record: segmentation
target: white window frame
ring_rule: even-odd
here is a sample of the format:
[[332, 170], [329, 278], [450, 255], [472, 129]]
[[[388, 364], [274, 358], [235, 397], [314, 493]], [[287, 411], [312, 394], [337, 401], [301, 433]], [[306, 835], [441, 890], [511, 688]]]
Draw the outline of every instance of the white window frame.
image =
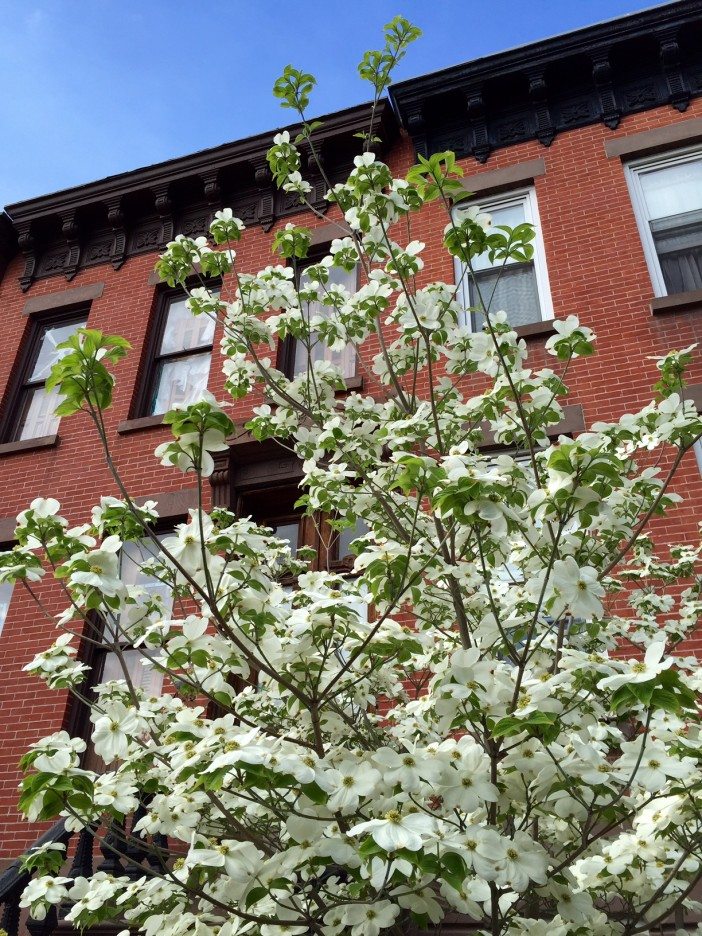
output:
[[9, 582], [0, 583], [0, 635], [3, 629], [9, 612], [9, 608], [13, 593], [14, 584]]
[[696, 146], [657, 156], [638, 159], [627, 163], [624, 168], [636, 221], [644, 253], [651, 278], [655, 297], [664, 297], [668, 294], [650, 226], [650, 220], [641, 183], [641, 176], [647, 172], [657, 170], [685, 162], [702, 161], [702, 148]]
[[[454, 206], [458, 209], [463, 209], [472, 205], [480, 207], [481, 211], [489, 214], [496, 209], [523, 203], [525, 220], [535, 227], [535, 236], [532, 244], [534, 251], [532, 260], [541, 315], [537, 321], [548, 321], [554, 319], [554, 313], [541, 224], [535, 190], [534, 186], [523, 189], [515, 190], [499, 195], [482, 199], [471, 199]], [[456, 256], [454, 262], [456, 282], [460, 283], [459, 297], [465, 311], [463, 324], [472, 330], [472, 317], [468, 310], [471, 304], [468, 273], [464, 276], [464, 263]]]

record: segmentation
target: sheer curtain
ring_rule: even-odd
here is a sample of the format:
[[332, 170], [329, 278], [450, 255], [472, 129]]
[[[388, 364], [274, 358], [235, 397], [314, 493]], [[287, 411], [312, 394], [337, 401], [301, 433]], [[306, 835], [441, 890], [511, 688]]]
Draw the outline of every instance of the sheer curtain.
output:
[[[476, 273], [469, 286], [470, 300], [472, 306], [482, 308], [481, 298], [492, 313], [502, 310], [506, 312], [510, 325], [517, 326], [538, 321], [541, 317], [538, 293], [533, 263], [506, 266], [503, 271], [492, 270]], [[479, 312], [473, 312], [473, 329], [480, 330], [484, 323], [484, 316]]]
[[654, 169], [639, 172], [639, 176], [649, 224], [665, 285], [668, 293], [674, 293], [702, 289], [702, 159], [698, 157]]
[[[539, 321], [542, 317], [534, 263], [509, 263], [503, 266], [502, 260], [491, 262], [486, 252], [473, 260], [474, 275], [469, 277], [468, 293], [472, 312], [472, 328], [479, 331], [485, 322], [482, 311], [486, 306], [492, 313], [503, 311], [507, 313], [508, 320], [514, 327]], [[528, 220], [526, 209], [526, 195], [507, 204], [495, 206], [486, 205], [484, 209], [491, 215], [493, 229], [503, 226], [514, 227]]]
[[[295, 347], [294, 374], [306, 373], [310, 357], [312, 363], [318, 361], [327, 361], [339, 367], [344, 378], [355, 376], [356, 370], [356, 360], [355, 347], [349, 344], [341, 350], [335, 352], [329, 348], [321, 341], [312, 337], [312, 344], [309, 354], [306, 345], [297, 340]], [[337, 267], [331, 267], [329, 271], [329, 278], [326, 286], [339, 285], [345, 287], [352, 295], [356, 288], [357, 276], [357, 270], [347, 271]], [[311, 302], [303, 311], [304, 315], [311, 318], [318, 315], [327, 318], [337, 315], [335, 307], [326, 305], [320, 302]], [[304, 270], [300, 278], [300, 286], [310, 285]]]

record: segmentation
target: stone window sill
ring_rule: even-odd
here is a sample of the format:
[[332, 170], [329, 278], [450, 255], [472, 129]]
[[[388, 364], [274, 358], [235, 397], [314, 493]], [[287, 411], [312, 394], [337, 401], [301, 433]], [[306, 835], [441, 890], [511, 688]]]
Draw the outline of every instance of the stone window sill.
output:
[[528, 340], [552, 335], [556, 333], [553, 322], [553, 320], [545, 320], [518, 326], [514, 329], [518, 337]]
[[650, 304], [651, 314], [657, 315], [682, 311], [693, 311], [698, 309], [702, 309], [702, 290], [691, 291], [673, 294], [668, 296], [655, 298], [651, 300]]
[[356, 390], [361, 390], [363, 387], [363, 377], [360, 375], [356, 375], [354, 376], [345, 378], [345, 391], [338, 391], [338, 393], [342, 393], [347, 391]]
[[117, 432], [122, 435], [130, 433], [159, 427], [164, 425], [163, 420], [164, 414], [153, 415], [126, 420], [119, 423], [117, 427]]
[[4, 456], [24, 452], [56, 447], [59, 442], [59, 438], [58, 433], [46, 436], [4, 443], [0, 444], [0, 456]]

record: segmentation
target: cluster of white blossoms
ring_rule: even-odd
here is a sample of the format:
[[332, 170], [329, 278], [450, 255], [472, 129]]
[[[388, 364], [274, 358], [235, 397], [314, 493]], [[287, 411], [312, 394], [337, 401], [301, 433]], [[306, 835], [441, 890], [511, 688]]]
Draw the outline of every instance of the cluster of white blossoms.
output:
[[[192, 312], [218, 317], [227, 387], [234, 399], [266, 393], [247, 426], [257, 439], [278, 439], [300, 457], [302, 508], [342, 531], [365, 525], [352, 546], [353, 570], [320, 569], [251, 519], [198, 506], [170, 537], [155, 539], [156, 505], [105, 497], [85, 526], [71, 527], [55, 500], [37, 500], [18, 517], [17, 548], [0, 556], [0, 579], [36, 585], [49, 566], [70, 598], [58, 639], [26, 668], [53, 688], [74, 691], [90, 709], [92, 770], [86, 767], [85, 744], [62, 731], [37, 743], [25, 757], [21, 807], [31, 819], [65, 818], [67, 828], [109, 837], [128, 873], [76, 878], [39, 873], [22, 901], [36, 918], [62, 902], [79, 928], [110, 919], [146, 935], [371, 936], [434, 927], [453, 912], [492, 936], [634, 936], [694, 904], [702, 854], [700, 666], [684, 649], [701, 612], [697, 543], [655, 552], [648, 521], [677, 507], [672, 470], [702, 432], [702, 420], [680, 400], [691, 349], [659, 359], [658, 397], [640, 411], [572, 438], [553, 436], [562, 415], [563, 373], [593, 351], [594, 335], [571, 315], [546, 344], [555, 369], [530, 370], [525, 347], [504, 313], [488, 314], [484, 331], [472, 332], [453, 283], [414, 284], [425, 244], [392, 239], [429, 200], [444, 200], [450, 212], [443, 243], [470, 276], [472, 260], [487, 250], [495, 260], [529, 259], [533, 231], [496, 229], [479, 209], [451, 212], [459, 172], [451, 153], [423, 160], [402, 180], [367, 150], [345, 183], [331, 187], [326, 198], [346, 222], [326, 259], [308, 269], [302, 286], [295, 270], [310, 248], [310, 231], [288, 224], [274, 239], [282, 261], [255, 274], [238, 272], [234, 247], [245, 227], [229, 210], [216, 213], [209, 241], [177, 237], [158, 264], [164, 280], [185, 284], [193, 272], [235, 274], [232, 292], [192, 291]], [[205, 479], [234, 427], [222, 404], [207, 397], [166, 417], [174, 437], [156, 451], [162, 463]], [[62, 359], [56, 385], [67, 395], [76, 384], [97, 412], [109, 404], [107, 366], [123, 355], [118, 340], [92, 332]], [[153, 539], [149, 571], [176, 600], [121, 582], [119, 557], [127, 543]], [[334, 352], [367, 340], [373, 354], [360, 356], [385, 389], [370, 395], [347, 391]], [[278, 185], [306, 197], [298, 146], [282, 132], [268, 157]], [[86, 627], [123, 663], [123, 678], [100, 682], [76, 654]], [[293, 377], [271, 367], [270, 348], [290, 336], [308, 350], [309, 368]], [[160, 696], [146, 692], [125, 659], [125, 646], [165, 677]], [[277, 89], [285, 100], [302, 102], [310, 77], [289, 69]], [[361, 265], [363, 284], [354, 295], [330, 283], [330, 271]], [[55, 851], [33, 855], [34, 867], [58, 870]], [[401, 49], [409, 34], [398, 19], [386, 39]], [[484, 452], [486, 438], [510, 448], [506, 454]], [[480, 374], [482, 393], [471, 393], [470, 374]]]

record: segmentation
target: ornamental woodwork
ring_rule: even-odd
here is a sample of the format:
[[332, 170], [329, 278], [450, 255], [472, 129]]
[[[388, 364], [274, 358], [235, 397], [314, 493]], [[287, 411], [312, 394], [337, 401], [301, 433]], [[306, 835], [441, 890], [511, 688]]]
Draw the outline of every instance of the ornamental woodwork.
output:
[[113, 237], [110, 254], [110, 260], [112, 265], [115, 270], [119, 270], [123, 264], [126, 258], [127, 241], [125, 223], [125, 216], [122, 206], [122, 198], [119, 196], [112, 199], [107, 202], [107, 219], [113, 233]]
[[152, 191], [154, 195], [154, 205], [161, 221], [161, 226], [159, 247], [165, 246], [169, 241], [173, 240], [174, 234], [173, 203], [169, 195], [170, 183], [166, 182], [159, 185], [152, 186]]
[[201, 178], [203, 182], [204, 193], [207, 203], [213, 211], [219, 210], [222, 206], [222, 187], [219, 178], [219, 172], [217, 170], [210, 172], [201, 174]]
[[457, 142], [456, 155], [485, 162], [494, 149], [534, 140], [548, 147], [560, 132], [600, 121], [612, 131], [618, 127], [623, 117], [644, 109], [669, 106], [683, 112], [693, 97], [702, 95], [702, 0], [681, 0], [630, 16], [487, 57], [393, 85], [389, 92], [419, 154], [445, 149], [447, 138]]
[[670, 104], [680, 112], [684, 112], [687, 108], [692, 97], [682, 69], [681, 53], [677, 36], [674, 31], [661, 34], [660, 43], [660, 57], [666, 79], [669, 94], [668, 99]]
[[36, 243], [31, 231], [31, 223], [19, 226], [18, 231], [18, 245], [23, 255], [25, 265], [19, 280], [22, 292], [26, 292], [29, 288], [33, 280], [37, 264], [37, 256], [35, 251]]
[[467, 92], [466, 103], [468, 117], [473, 133], [473, 138], [470, 150], [474, 158], [480, 163], [485, 163], [489, 157], [492, 148], [489, 140], [485, 106], [481, 88], [472, 88]]
[[598, 94], [601, 111], [601, 119], [608, 128], [613, 130], [617, 128], [621, 120], [621, 116], [614, 90], [612, 68], [606, 53], [600, 53], [593, 56], [593, 78]]
[[548, 95], [548, 89], [543, 71], [539, 69], [528, 72], [529, 82], [529, 96], [534, 108], [535, 124], [535, 134], [540, 143], [545, 146], [550, 146], [556, 133], [549, 108]]
[[[24, 268], [19, 281], [25, 292], [36, 278], [64, 274], [71, 279], [79, 269], [108, 262], [117, 270], [131, 256], [160, 250], [179, 232], [191, 236], [205, 235], [214, 213], [226, 204], [248, 226], [259, 225], [268, 231], [279, 219], [301, 212], [300, 200], [276, 189], [265, 157], [275, 133], [271, 132], [115, 177], [9, 206], [1, 224], [0, 265], [10, 259], [18, 245], [24, 256]], [[315, 148], [325, 156], [325, 170], [330, 180], [339, 181], [351, 170], [354, 156], [361, 152], [362, 142], [354, 135], [369, 128], [371, 109], [368, 104], [329, 116], [315, 135]], [[391, 106], [381, 101], [373, 116], [372, 132], [383, 140], [377, 151], [381, 154], [396, 140], [399, 128]], [[329, 207], [324, 199], [327, 187], [316, 166], [308, 179], [312, 186], [311, 201], [322, 212]], [[326, 139], [334, 141], [327, 154]], [[294, 137], [298, 127], [289, 130]]]
[[70, 282], [75, 276], [77, 272], [80, 257], [79, 228], [76, 219], [75, 211], [69, 211], [63, 217], [63, 221], [61, 230], [67, 244], [68, 248], [66, 255], [64, 267], [64, 272], [66, 280]]

